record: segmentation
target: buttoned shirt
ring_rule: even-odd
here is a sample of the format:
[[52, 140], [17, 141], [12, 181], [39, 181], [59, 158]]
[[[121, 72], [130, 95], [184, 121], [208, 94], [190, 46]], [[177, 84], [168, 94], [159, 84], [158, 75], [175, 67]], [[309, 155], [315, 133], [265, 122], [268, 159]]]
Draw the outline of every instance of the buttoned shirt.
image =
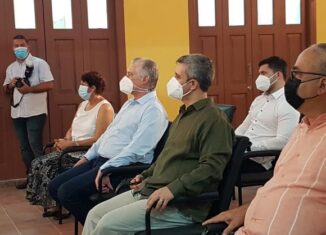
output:
[[156, 95], [155, 90], [136, 100], [132, 99], [128, 100], [121, 108], [121, 109], [107, 129], [97, 141], [92, 146], [85, 155], [88, 161], [100, 156], [108, 159], [109, 160], [100, 167], [101, 170], [110, 166], [117, 167], [127, 165], [138, 162], [145, 163], [151, 163], [153, 158], [154, 149], [167, 127], [168, 123], [166, 112]]
[[[291, 106], [286, 101], [284, 93], [284, 87], [270, 94], [264, 93], [256, 98], [252, 103], [248, 114], [244, 121], [235, 131], [237, 135], [243, 135], [248, 137], [252, 143], [251, 150], [282, 149], [287, 142], [299, 120], [300, 114]], [[253, 159], [267, 169], [271, 168], [271, 163], [272, 159], [269, 157], [263, 157]]]
[[[165, 144], [164, 148], [156, 161], [150, 168], [142, 173], [145, 185], [141, 190], [142, 196], [148, 196], [157, 189], [167, 186], [176, 199], [181, 196], [194, 196], [204, 192], [212, 192], [217, 190], [220, 181], [222, 180], [224, 169], [231, 156], [232, 150], [234, 132], [231, 127], [225, 114], [216, 107], [209, 98], [198, 101], [188, 107], [182, 106], [179, 114], [173, 122], [169, 130], [169, 135]], [[207, 216], [211, 206], [211, 202], [201, 202], [197, 203], [186, 204], [178, 207], [181, 212], [195, 221], [202, 222]]]
[[235, 235], [295, 235], [326, 234], [326, 133], [326, 113], [314, 119], [304, 118], [303, 122], [297, 127], [288, 143], [284, 148], [276, 165], [273, 178], [269, 181], [263, 187], [259, 189], [254, 199], [251, 203], [246, 213], [244, 227], [239, 230]]
[[[30, 61], [34, 67], [31, 77], [29, 79], [31, 87], [44, 82], [48, 82], [54, 80], [49, 66], [47, 62], [42, 59], [32, 56], [30, 53], [27, 58], [21, 63], [17, 61], [14, 62], [9, 65], [6, 71], [6, 77], [3, 86], [9, 84], [13, 79], [18, 77], [23, 78], [25, 73], [26, 65], [26, 61]], [[11, 117], [14, 118], [24, 117], [29, 117], [38, 115], [43, 114], [47, 114], [47, 92], [42, 92], [38, 93], [30, 93], [24, 94], [20, 103], [17, 107], [11, 107]], [[20, 94], [19, 99], [22, 95], [18, 91], [16, 87], [13, 94]]]

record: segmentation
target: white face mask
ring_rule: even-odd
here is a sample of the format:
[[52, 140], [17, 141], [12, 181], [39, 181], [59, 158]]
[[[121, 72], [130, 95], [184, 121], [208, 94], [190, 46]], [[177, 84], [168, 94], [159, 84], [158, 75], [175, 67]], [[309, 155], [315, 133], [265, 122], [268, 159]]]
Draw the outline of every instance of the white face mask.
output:
[[119, 83], [120, 91], [128, 95], [129, 95], [133, 92], [132, 91], [142, 92], [146, 93], [149, 92], [149, 89], [142, 88], [135, 86], [131, 79], [126, 76], [124, 76], [120, 81]]
[[184, 94], [183, 91], [183, 86], [185, 86], [189, 81], [182, 85], [181, 85], [175, 77], [172, 77], [167, 84], [167, 92], [169, 97], [174, 98], [178, 100], [180, 100], [185, 96], [191, 93], [191, 90]]
[[128, 95], [130, 95], [132, 93], [133, 89], [133, 82], [126, 76], [124, 76], [120, 81], [119, 83], [120, 91]]
[[275, 75], [277, 73], [274, 73], [270, 78], [264, 75], [259, 75], [256, 80], [256, 88], [259, 90], [264, 92], [270, 89], [270, 88], [277, 80], [276, 78], [272, 83], [271, 80]]

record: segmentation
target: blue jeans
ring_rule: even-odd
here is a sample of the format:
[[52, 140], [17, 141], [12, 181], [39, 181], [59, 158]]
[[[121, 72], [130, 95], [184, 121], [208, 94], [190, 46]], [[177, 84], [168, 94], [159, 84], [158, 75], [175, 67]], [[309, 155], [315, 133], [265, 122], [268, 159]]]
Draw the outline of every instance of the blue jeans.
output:
[[[76, 167], [74, 167], [66, 171], [59, 175], [50, 182], [48, 187], [49, 193], [54, 200], [59, 203], [68, 210], [76, 217], [78, 221], [84, 224], [88, 212], [95, 206], [93, 202], [89, 200], [89, 196], [96, 193], [97, 191], [95, 184], [95, 179], [100, 166], [104, 164], [108, 159], [101, 157], [97, 157], [97, 158]], [[115, 176], [113, 173], [110, 177], [110, 181], [114, 189], [119, 184], [124, 177], [122, 176]]]
[[20, 144], [20, 149], [23, 161], [28, 171], [34, 158], [42, 156], [43, 142], [43, 131], [46, 118], [46, 114], [39, 115], [26, 118], [19, 118], [13, 119], [13, 123], [15, 128], [16, 134]]

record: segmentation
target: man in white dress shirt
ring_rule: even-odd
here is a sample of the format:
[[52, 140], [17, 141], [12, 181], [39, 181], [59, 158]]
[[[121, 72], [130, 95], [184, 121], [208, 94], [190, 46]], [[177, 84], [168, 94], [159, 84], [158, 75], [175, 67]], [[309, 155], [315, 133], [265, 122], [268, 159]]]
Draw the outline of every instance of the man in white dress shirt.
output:
[[[47, 91], [53, 88], [53, 77], [47, 62], [39, 58], [32, 56], [29, 50], [28, 39], [22, 35], [16, 35], [13, 39], [13, 50], [16, 60], [9, 65], [6, 71], [6, 77], [3, 86], [6, 93], [12, 95], [11, 110], [11, 115], [18, 139], [20, 143], [20, 148], [22, 157], [27, 170], [28, 171], [34, 158], [42, 155], [42, 135], [47, 113]], [[21, 182], [23, 183], [15, 185], [19, 189], [26, 188], [26, 182]]]
[[[288, 104], [285, 98], [284, 89], [287, 63], [282, 59], [276, 56], [272, 56], [259, 62], [259, 75], [256, 81], [256, 87], [263, 92], [260, 96], [256, 97], [252, 103], [248, 114], [244, 121], [235, 131], [237, 135], [243, 135], [248, 137], [252, 143], [251, 150], [283, 149], [294, 129], [298, 123], [300, 115], [293, 107]], [[262, 172], [271, 168], [274, 157], [263, 157], [243, 161], [242, 172]]]

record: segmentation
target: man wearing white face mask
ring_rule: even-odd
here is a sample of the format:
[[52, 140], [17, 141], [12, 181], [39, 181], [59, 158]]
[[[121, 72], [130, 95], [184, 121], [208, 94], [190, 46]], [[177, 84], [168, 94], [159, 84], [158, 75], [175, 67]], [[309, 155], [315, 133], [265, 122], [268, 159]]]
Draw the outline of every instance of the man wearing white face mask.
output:
[[[286, 102], [284, 91], [286, 72], [286, 63], [283, 59], [273, 56], [259, 62], [259, 75], [256, 81], [256, 87], [264, 93], [257, 97], [256, 97], [251, 106], [248, 114], [244, 121], [235, 131], [237, 135], [243, 135], [248, 137], [252, 143], [251, 150], [282, 149], [287, 142], [295, 127], [298, 123], [300, 114]], [[242, 172], [262, 172], [271, 168], [274, 157], [262, 157], [243, 161]]]
[[156, 162], [147, 170], [138, 175], [131, 181], [133, 190], [121, 194], [96, 206], [89, 212], [82, 235], [106, 235], [133, 234], [138, 231], [143, 231], [145, 227], [145, 210], [157, 202], [155, 211], [151, 213], [151, 226], [156, 229], [174, 227], [203, 221], [207, 217], [211, 204], [210, 202], [185, 204], [181, 207], [166, 206], [170, 200], [183, 196], [195, 196], [203, 192], [210, 192], [215, 191], [223, 175], [224, 169], [231, 155], [234, 134], [225, 114], [216, 108], [211, 99], [207, 97], [207, 91], [212, 82], [214, 74], [212, 63], [208, 57], [200, 54], [192, 54], [179, 57], [177, 61], [175, 76], [167, 83], [167, 91], [169, 96], [182, 101], [184, 105], [180, 109], [179, 114], [170, 126], [168, 139]]
[[[51, 181], [49, 185], [49, 192], [53, 199], [58, 202], [67, 209], [83, 224], [87, 214], [94, 204], [89, 200], [89, 196], [97, 192], [102, 170], [108, 167], [116, 167], [128, 165], [138, 162], [150, 164], [152, 162], [154, 149], [167, 127], [168, 123], [165, 110], [157, 97], [155, 89], [158, 79], [158, 70], [155, 62], [149, 59], [141, 58], [136, 58], [132, 62], [128, 69], [127, 74], [120, 82], [120, 91], [133, 96], [134, 97], [125, 102], [118, 113], [109, 126], [99, 139], [95, 142], [85, 155], [76, 164], [73, 168], [63, 173]], [[123, 176], [113, 174], [102, 178], [102, 188], [108, 192], [113, 190], [120, 182], [123, 178]]]
[[[11, 115], [16, 132], [20, 145], [21, 154], [28, 173], [33, 159], [42, 155], [42, 135], [47, 113], [47, 91], [53, 88], [53, 77], [47, 62], [39, 58], [32, 56], [30, 52], [27, 38], [22, 35], [18, 35], [13, 38], [13, 51], [16, 58], [16, 61], [10, 64], [6, 71], [6, 77], [3, 86], [6, 93], [12, 95], [11, 110]], [[22, 189], [26, 187], [26, 181], [16, 185], [17, 189]]]

